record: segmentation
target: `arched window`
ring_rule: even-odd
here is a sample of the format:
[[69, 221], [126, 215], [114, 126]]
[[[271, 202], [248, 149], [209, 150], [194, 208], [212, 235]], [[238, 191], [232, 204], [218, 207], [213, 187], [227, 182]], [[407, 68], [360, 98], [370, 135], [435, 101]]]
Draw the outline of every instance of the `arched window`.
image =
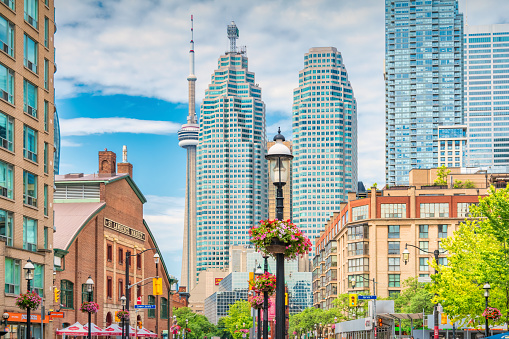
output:
[[112, 316], [111, 312], [108, 312], [106, 316], [106, 326], [110, 326], [112, 323]]

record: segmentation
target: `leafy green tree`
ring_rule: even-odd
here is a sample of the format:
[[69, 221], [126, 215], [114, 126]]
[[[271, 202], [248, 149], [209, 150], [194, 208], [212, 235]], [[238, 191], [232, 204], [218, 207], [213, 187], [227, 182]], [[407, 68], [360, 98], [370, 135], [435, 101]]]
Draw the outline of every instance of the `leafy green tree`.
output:
[[443, 165], [439, 167], [437, 171], [437, 177], [434, 181], [434, 185], [438, 186], [443, 185], [447, 185], [447, 178], [448, 174], [452, 171], [448, 170], [445, 165]]
[[210, 335], [211, 336], [207, 335], [207, 338], [210, 338], [212, 336], [217, 336], [223, 339], [229, 339], [233, 338], [230, 333], [226, 327], [226, 326], [224, 323], [224, 318], [220, 318], [214, 332]]
[[310, 332], [315, 330], [315, 324], [324, 323], [323, 320], [324, 310], [317, 308], [311, 307], [305, 309], [301, 312], [297, 314], [291, 315], [289, 320], [290, 324], [289, 332], [291, 335], [294, 331], [300, 334]]
[[368, 309], [368, 301], [358, 300], [358, 307], [349, 307], [349, 293], [339, 294], [337, 298], [333, 302], [334, 307], [337, 308], [342, 315], [344, 320], [352, 320], [367, 317]]
[[193, 313], [190, 308], [186, 307], [180, 308], [173, 308], [173, 313], [177, 318], [177, 324], [182, 328], [186, 328], [186, 319], [188, 320], [187, 327], [192, 331], [186, 334], [186, 338], [199, 339], [204, 338], [204, 336], [210, 337], [211, 334], [215, 332], [215, 326], [209, 322], [207, 318], [204, 315]]
[[[234, 304], [230, 305], [228, 312], [228, 316], [222, 318], [225, 327], [234, 339], [238, 339], [242, 338], [242, 333], [238, 330], [244, 329], [248, 329], [252, 326], [253, 318], [250, 314], [251, 310], [251, 306], [249, 302], [244, 300], [237, 300]], [[247, 333], [246, 338], [249, 338], [249, 333]]]
[[438, 294], [433, 300], [441, 303], [444, 308], [444, 312], [451, 316], [454, 320], [475, 326], [485, 322], [482, 316], [485, 306], [483, 286], [488, 281], [491, 286], [489, 303], [491, 307], [496, 307], [501, 311], [502, 315], [501, 319], [495, 323], [507, 323], [509, 319], [509, 188], [497, 190], [491, 186], [487, 197], [481, 199], [478, 206], [470, 205], [471, 218], [461, 225], [454, 235], [442, 241], [442, 247], [450, 253], [447, 266], [433, 264], [432, 266], [437, 267], [439, 274], [431, 276], [434, 282], [430, 287], [430, 292]]

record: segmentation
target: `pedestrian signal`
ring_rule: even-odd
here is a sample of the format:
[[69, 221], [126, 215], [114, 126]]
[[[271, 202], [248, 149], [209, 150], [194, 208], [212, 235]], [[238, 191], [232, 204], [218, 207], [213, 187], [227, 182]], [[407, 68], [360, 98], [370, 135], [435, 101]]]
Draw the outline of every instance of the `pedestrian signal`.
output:
[[358, 295], [356, 294], [350, 294], [349, 297], [349, 306], [353, 307], [357, 306], [358, 299]]

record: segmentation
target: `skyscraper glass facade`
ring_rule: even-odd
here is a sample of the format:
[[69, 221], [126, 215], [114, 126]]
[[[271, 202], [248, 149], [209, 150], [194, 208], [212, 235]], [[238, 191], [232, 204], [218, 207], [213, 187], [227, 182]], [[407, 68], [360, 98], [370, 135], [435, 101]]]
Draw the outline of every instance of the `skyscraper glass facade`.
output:
[[467, 165], [472, 167], [487, 166], [509, 165], [509, 24], [496, 24], [498, 25], [465, 26], [465, 70], [464, 74], [465, 80], [465, 112], [468, 129], [467, 158]]
[[248, 60], [245, 53], [229, 52], [219, 58], [218, 69], [214, 71], [201, 108], [199, 142], [197, 149], [197, 270], [201, 271], [210, 268], [223, 268], [228, 265], [228, 246], [250, 244], [248, 229], [267, 215], [267, 173], [265, 155], [266, 150], [265, 119], [265, 105], [261, 98], [261, 88], [255, 84], [255, 74], [248, 71]]
[[[437, 167], [439, 163], [439, 143], [438, 136], [439, 126], [463, 124], [463, 15], [458, 13], [458, 0], [415, 1], [401, 0], [385, 0], [386, 49], [385, 62], [386, 107], [386, 183], [391, 185], [408, 184], [410, 168], [430, 168]], [[462, 166], [459, 160], [453, 166]]]
[[333, 47], [312, 48], [304, 55], [304, 69], [299, 72], [299, 87], [294, 90], [293, 117], [293, 169], [292, 173], [293, 187], [293, 221], [312, 239], [317, 236], [333, 212], [338, 210], [341, 202], [347, 201], [347, 192], [357, 190], [357, 105], [341, 54]]

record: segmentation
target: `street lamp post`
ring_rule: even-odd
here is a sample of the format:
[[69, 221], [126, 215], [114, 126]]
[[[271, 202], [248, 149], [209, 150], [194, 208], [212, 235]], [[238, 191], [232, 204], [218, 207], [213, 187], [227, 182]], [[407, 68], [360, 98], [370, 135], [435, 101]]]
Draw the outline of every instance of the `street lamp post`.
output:
[[[268, 151], [266, 157], [269, 161], [271, 181], [277, 187], [276, 202], [276, 219], [280, 220], [284, 219], [283, 211], [284, 207], [283, 187], [286, 183], [288, 179], [291, 159], [293, 158], [289, 148], [282, 143], [286, 140], [278, 128], [278, 134], [272, 139], [276, 142]], [[276, 253], [276, 319], [276, 324], [275, 339], [284, 339], [285, 333], [285, 292], [284, 269], [284, 253]]]
[[[91, 277], [92, 276], [89, 276], [85, 284], [86, 288], [86, 290], [88, 293], [88, 301], [91, 302], [92, 300], [92, 294], [94, 286], [94, 283]], [[88, 315], [88, 339], [92, 339], [91, 334], [91, 327], [92, 329], [91, 322], [91, 313], [89, 308]]]
[[[263, 337], [264, 339], [268, 339], [268, 292], [264, 290], [264, 301], [263, 310], [264, 308], [263, 317]], [[268, 256], [264, 256], [264, 273], [268, 273]]]
[[186, 322], [185, 328], [183, 333], [184, 337], [184, 339], [188, 338], [187, 337], [188, 320], [186, 317], [185, 324]]
[[[256, 311], [258, 312], [257, 316], [258, 320], [257, 327], [257, 339], [261, 339], [262, 320], [261, 319], [261, 310], [260, 308]], [[263, 273], [263, 271], [260, 265], [260, 263], [255, 270], [254, 275], [257, 276], [261, 276]], [[265, 303], [265, 300], [264, 301]]]
[[[403, 252], [403, 260], [405, 265], [407, 264], [409, 260], [409, 256], [410, 252], [408, 251], [407, 246], [410, 246], [415, 248], [423, 252], [434, 255], [435, 262], [438, 266], [438, 262], [440, 251], [437, 249], [432, 252], [424, 250], [414, 245], [409, 244], [405, 244], [405, 249]], [[438, 305], [436, 302], [433, 307], [434, 308], [433, 313], [434, 311], [434, 339], [438, 339], [439, 337], [439, 332], [438, 311]], [[435, 271], [435, 275], [438, 274], [438, 270], [436, 267]]]
[[[120, 299], [121, 299], [122, 310], [125, 311], [126, 299], [127, 298], [123, 295]], [[124, 339], [124, 335], [125, 323], [124, 318], [123, 316], [121, 321], [122, 331], [122, 337], [120, 338]]]
[[[485, 297], [485, 309], [489, 308], [488, 307], [489, 292], [491, 287], [489, 283], [486, 283], [483, 287], [483, 288], [485, 291], [484, 295]], [[486, 313], [485, 324], [485, 337], [488, 337], [489, 335], [489, 327], [488, 320], [488, 316]]]
[[[27, 281], [27, 293], [29, 293], [31, 288], [30, 285], [31, 280], [34, 278], [34, 271], [35, 267], [30, 259], [28, 259], [27, 262], [24, 267], [25, 274], [25, 278]], [[27, 307], [27, 330], [26, 339], [31, 339], [30, 330], [31, 317], [30, 312], [31, 311], [30, 307]]]

